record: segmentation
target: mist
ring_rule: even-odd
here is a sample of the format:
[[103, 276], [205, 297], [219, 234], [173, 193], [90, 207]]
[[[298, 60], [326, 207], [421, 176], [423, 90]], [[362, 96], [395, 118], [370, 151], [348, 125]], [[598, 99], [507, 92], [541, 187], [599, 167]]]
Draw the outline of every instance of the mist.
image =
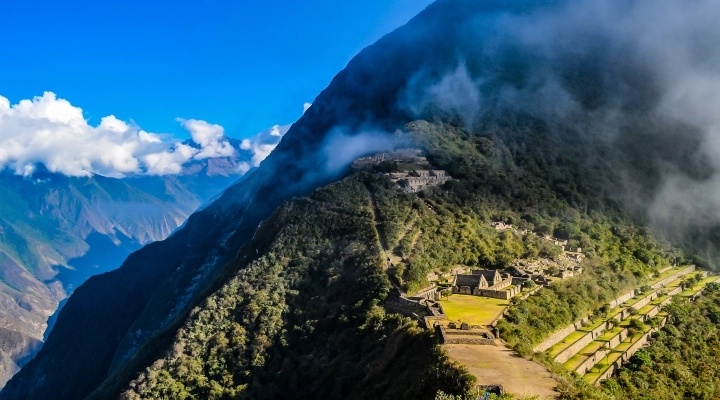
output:
[[621, 201], [645, 214], [651, 224], [669, 233], [680, 234], [689, 226], [709, 226], [720, 222], [720, 55], [720, 2], [708, 0], [612, 1], [583, 0], [573, 1], [487, 3], [478, 6], [466, 1], [443, 1], [445, 6], [454, 6], [458, 15], [468, 8], [484, 9], [447, 34], [459, 37], [437, 37], [436, 43], [461, 43], [452, 49], [454, 65], [439, 65], [431, 60], [419, 67], [400, 95], [397, 105], [415, 119], [442, 112], [451, 114], [471, 131], [482, 117], [508, 112], [529, 115], [543, 121], [552, 132], [573, 131], [590, 148], [609, 148], [611, 152], [606, 161], [622, 179]]

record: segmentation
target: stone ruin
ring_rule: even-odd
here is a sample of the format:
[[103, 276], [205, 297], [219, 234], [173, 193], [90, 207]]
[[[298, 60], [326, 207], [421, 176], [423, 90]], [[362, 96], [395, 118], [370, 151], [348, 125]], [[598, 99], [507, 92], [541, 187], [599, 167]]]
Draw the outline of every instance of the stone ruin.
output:
[[403, 149], [399, 149], [392, 152], [380, 153], [371, 156], [363, 157], [354, 160], [351, 167], [355, 169], [360, 169], [375, 166], [385, 161], [405, 161], [415, 163], [426, 163], [426, 158], [422, 156], [422, 152], [420, 149], [412, 148], [407, 148]]
[[427, 187], [435, 186], [439, 186], [452, 179], [452, 177], [443, 170], [414, 170], [416, 171], [389, 173], [383, 175], [387, 176], [394, 183], [405, 190], [412, 193], [416, 193]]
[[465, 294], [503, 299], [507, 300], [519, 293], [522, 289], [518, 286], [512, 287], [513, 283], [513, 277], [507, 273], [504, 277], [496, 270], [472, 270], [470, 274], [456, 274], [452, 284], [452, 292], [458, 294]]

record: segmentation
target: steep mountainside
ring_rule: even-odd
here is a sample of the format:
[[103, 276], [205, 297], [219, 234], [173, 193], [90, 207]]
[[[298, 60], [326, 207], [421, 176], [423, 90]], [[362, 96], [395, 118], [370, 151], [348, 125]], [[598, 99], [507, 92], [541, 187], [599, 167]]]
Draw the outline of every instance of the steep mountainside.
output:
[[[379, 307], [390, 289], [377, 246], [407, 251], [407, 267], [393, 276], [408, 289], [423, 287], [429, 269], [453, 262], [499, 268], [518, 255], [539, 250], [532, 240], [494, 233], [486, 224], [495, 218], [524, 225], [541, 233], [553, 233], [591, 250], [590, 265], [607, 285], [588, 286], [588, 291], [556, 291], [561, 303], [591, 309], [637, 278], [678, 260], [713, 268], [717, 249], [710, 225], [681, 226], [676, 231], [692, 234], [669, 236], [685, 246], [686, 254], [654, 238], [644, 225], [672, 226], [673, 220], [652, 220], [645, 210], [662, 206], [668, 169], [688, 179], [703, 180], [714, 174], [708, 158], [699, 156], [704, 134], [686, 121], [661, 115], [665, 87], [631, 41], [587, 32], [554, 49], [531, 31], [517, 33], [515, 26], [532, 27], [532, 18], [563, 13], [563, 2], [440, 0], [402, 27], [361, 52], [333, 80], [251, 177], [233, 186], [213, 203], [191, 216], [185, 226], [167, 239], [134, 252], [119, 269], [88, 279], [68, 301], [42, 350], [0, 393], [5, 399], [61, 399], [129, 397], [158, 398], [310, 397], [321, 398], [431, 398], [438, 389], [460, 394], [470, 383], [463, 371], [448, 364], [412, 322], [387, 314]], [[460, 180], [424, 194], [438, 216], [417, 212], [428, 207], [411, 195], [398, 196], [379, 178], [361, 174], [319, 190], [314, 190], [344, 177], [352, 158], [410, 141], [425, 149], [430, 162]], [[402, 229], [414, 229], [407, 216], [419, 217], [419, 247], [403, 241]], [[535, 328], [550, 330], [571, 316], [562, 314], [537, 318]]]
[[118, 267], [129, 254], [145, 244], [165, 238], [178, 227], [203, 203], [239, 178], [236, 174], [209, 176], [207, 166], [200, 166], [196, 174], [165, 177], [138, 177], [121, 180], [99, 176], [76, 178], [40, 171], [29, 177], [16, 176], [9, 172], [0, 173], [0, 297], [0, 325], [3, 329], [0, 383], [4, 383], [36, 353], [46, 332], [48, 318], [55, 312], [60, 302], [89, 277]]

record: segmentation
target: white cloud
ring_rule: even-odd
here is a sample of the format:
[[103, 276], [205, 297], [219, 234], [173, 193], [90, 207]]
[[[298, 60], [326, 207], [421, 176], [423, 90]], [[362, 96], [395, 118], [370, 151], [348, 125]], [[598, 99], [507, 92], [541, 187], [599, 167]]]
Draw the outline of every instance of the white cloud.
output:
[[51, 92], [47, 92], [40, 96], [12, 105], [7, 98], [0, 96], [0, 170], [9, 168], [17, 174], [28, 175], [33, 173], [37, 164], [43, 164], [48, 170], [70, 176], [87, 176], [93, 174], [115, 177], [122, 177], [132, 174], [164, 175], [181, 173], [185, 164], [189, 162], [221, 157], [237, 157], [241, 163], [238, 173], [243, 173], [259, 164], [276, 146], [290, 125], [276, 126], [243, 141], [242, 149], [235, 149], [225, 135], [223, 127], [194, 119], [177, 119], [190, 134], [193, 143], [184, 144], [180, 140], [169, 135], [146, 132], [135, 125], [124, 122], [111, 115], [103, 118], [97, 126], [92, 126], [84, 119], [82, 110]]
[[252, 154], [251, 158], [246, 163], [245, 168], [258, 167], [263, 160], [272, 152], [286, 132], [288, 131], [292, 124], [286, 125], [276, 125], [259, 133], [255, 136], [251, 138], [245, 139], [241, 142], [240, 149], [248, 151]]
[[226, 139], [224, 134], [224, 130], [220, 125], [214, 124], [210, 124], [204, 121], [191, 119], [191, 120], [178, 119], [185, 129], [189, 131], [194, 142], [201, 146], [201, 151], [194, 155], [194, 158], [199, 160], [207, 158], [228, 157], [234, 154], [235, 150], [232, 146]]

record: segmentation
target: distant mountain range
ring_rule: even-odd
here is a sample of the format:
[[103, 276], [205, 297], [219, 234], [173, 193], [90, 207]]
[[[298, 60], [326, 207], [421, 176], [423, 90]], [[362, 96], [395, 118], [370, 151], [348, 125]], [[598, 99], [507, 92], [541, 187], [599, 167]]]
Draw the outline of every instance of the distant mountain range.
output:
[[4, 383], [38, 351], [47, 332], [48, 319], [58, 309], [58, 305], [89, 277], [117, 268], [130, 253], [149, 243], [164, 239], [185, 222], [190, 214], [254, 168], [250, 164], [253, 153], [241, 148], [242, 142], [235, 139], [227, 139], [237, 151], [235, 157], [209, 158], [190, 162], [179, 175], [157, 176], [134, 176], [118, 179], [96, 175], [88, 177], [69, 177], [48, 171], [40, 165], [32, 176], [18, 176], [7, 170], [0, 173], [0, 384]]

